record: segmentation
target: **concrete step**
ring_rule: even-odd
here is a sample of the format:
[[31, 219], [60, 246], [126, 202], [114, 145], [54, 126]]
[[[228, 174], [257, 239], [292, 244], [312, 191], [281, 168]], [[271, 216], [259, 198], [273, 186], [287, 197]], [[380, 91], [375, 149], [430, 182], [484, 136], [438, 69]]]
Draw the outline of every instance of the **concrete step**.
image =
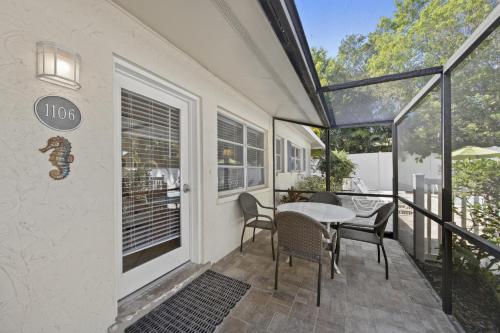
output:
[[203, 264], [197, 264], [189, 262], [181, 266], [140, 289], [128, 296], [118, 302], [118, 315], [113, 325], [108, 328], [108, 333], [115, 333], [124, 332], [125, 328], [131, 325], [169, 298], [193, 280], [212, 266], [211, 263]]

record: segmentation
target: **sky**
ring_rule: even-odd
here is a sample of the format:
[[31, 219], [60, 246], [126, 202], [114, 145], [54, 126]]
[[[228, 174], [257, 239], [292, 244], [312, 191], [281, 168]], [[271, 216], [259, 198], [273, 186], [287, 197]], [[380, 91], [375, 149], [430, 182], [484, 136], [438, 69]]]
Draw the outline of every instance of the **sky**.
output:
[[391, 17], [395, 9], [394, 0], [295, 0], [295, 1], [304, 30], [310, 47], [322, 47], [326, 49], [331, 56], [336, 56], [342, 39], [347, 35], [352, 34], [364, 34], [374, 31], [379, 20], [383, 16]]

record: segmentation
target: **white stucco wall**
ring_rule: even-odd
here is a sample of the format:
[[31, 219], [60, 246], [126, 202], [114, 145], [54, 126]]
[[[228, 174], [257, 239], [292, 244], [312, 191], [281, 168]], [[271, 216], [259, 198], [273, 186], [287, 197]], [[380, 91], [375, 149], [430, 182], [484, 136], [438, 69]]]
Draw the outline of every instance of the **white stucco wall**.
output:
[[[109, 3], [103, 0], [3, 0], [0, 9], [0, 98], [2, 102], [0, 129], [0, 173], [1, 177], [0, 216], [0, 332], [104, 332], [115, 319], [117, 306], [115, 255], [114, 178], [113, 105], [113, 53], [118, 55], [166, 79], [200, 97], [202, 160], [202, 261], [216, 261], [238, 246], [242, 220], [234, 197], [218, 199], [217, 187], [216, 115], [218, 105], [268, 130], [268, 161], [271, 161], [271, 117], [261, 109], [167, 42]], [[37, 80], [35, 76], [35, 42], [48, 39], [79, 53], [82, 57], [81, 90], [74, 91]], [[39, 123], [33, 112], [33, 103], [38, 97], [49, 94], [60, 95], [73, 101], [81, 109], [83, 120], [81, 127], [74, 132], [62, 133], [50, 130]], [[51, 168], [46, 155], [37, 150], [46, 144], [48, 137], [62, 134], [71, 141], [75, 158], [69, 178], [56, 182], [47, 175]], [[271, 204], [271, 190], [267, 188], [255, 193], [264, 203]], [[272, 179], [269, 169], [268, 180]]]
[[[311, 143], [312, 139], [306, 135], [300, 125], [298, 125], [281, 121], [275, 121], [275, 127], [276, 135], [284, 139], [284, 156], [283, 154], [284, 167], [282, 172], [276, 172], [276, 189], [288, 189], [296, 184], [300, 180], [310, 175], [310, 163]], [[288, 172], [288, 158], [287, 141], [289, 141], [301, 148], [306, 148], [306, 153], [308, 157], [305, 171], [295, 172]]]

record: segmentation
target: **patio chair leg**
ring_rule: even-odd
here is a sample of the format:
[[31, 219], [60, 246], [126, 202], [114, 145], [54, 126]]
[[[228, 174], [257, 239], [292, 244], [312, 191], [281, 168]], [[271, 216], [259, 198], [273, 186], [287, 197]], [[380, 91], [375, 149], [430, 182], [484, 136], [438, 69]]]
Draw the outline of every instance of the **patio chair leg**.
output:
[[386, 280], [388, 280], [389, 276], [388, 269], [388, 263], [385, 249], [383, 245], [381, 245], [384, 257], [385, 263]]
[[334, 278], [335, 267], [334, 269], [335, 262], [335, 254], [332, 250], [331, 263], [331, 279], [335, 279]]
[[339, 265], [340, 251], [340, 227], [338, 230], [338, 237], [336, 243], [335, 251], [336, 255], [336, 262], [337, 266]]
[[273, 261], [275, 260], [275, 256], [274, 241], [274, 233], [275, 232], [271, 231], [271, 241], [272, 251], [272, 255]]
[[317, 306], [320, 306], [321, 288], [321, 282], [322, 268], [322, 264], [320, 260], [319, 264], [318, 279], [317, 300]]
[[243, 229], [241, 237], [240, 252], [242, 252], [243, 244], [243, 240], [246, 227], [245, 225], [243, 228]]
[[280, 252], [278, 248], [276, 260], [275, 275], [275, 282], [274, 289], [277, 290], [278, 286], [278, 274], [279, 262]]
[[256, 228], [253, 228], [253, 236], [252, 241], [255, 242], [255, 236]]
[[289, 266], [292, 267], [292, 256], [289, 256]]
[[378, 263], [380, 263], [380, 246], [381, 245], [377, 244], [377, 248], [378, 258]]

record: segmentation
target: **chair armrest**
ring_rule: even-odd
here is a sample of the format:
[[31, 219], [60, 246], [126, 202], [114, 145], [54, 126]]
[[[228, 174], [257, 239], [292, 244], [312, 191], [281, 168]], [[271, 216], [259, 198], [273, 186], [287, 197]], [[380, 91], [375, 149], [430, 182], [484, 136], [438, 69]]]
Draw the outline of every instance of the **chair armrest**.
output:
[[375, 227], [371, 225], [366, 225], [354, 224], [344, 223], [339, 226], [339, 229], [342, 229], [341, 228], [354, 230], [366, 232], [374, 232]]
[[262, 208], [267, 209], [273, 210], [277, 210], [277, 208], [266, 206], [265, 206], [260, 203], [261, 202], [257, 200], [258, 205]]
[[261, 217], [269, 219], [271, 221], [273, 220], [272, 217], [271, 217], [267, 215], [262, 214], [258, 214], [254, 216], [257, 217], [255, 218]]
[[357, 212], [356, 217], [364, 218], [368, 218], [373, 216], [379, 211], [377, 210], [373, 210], [372, 212], [364, 214], [362, 213], [358, 213]]

